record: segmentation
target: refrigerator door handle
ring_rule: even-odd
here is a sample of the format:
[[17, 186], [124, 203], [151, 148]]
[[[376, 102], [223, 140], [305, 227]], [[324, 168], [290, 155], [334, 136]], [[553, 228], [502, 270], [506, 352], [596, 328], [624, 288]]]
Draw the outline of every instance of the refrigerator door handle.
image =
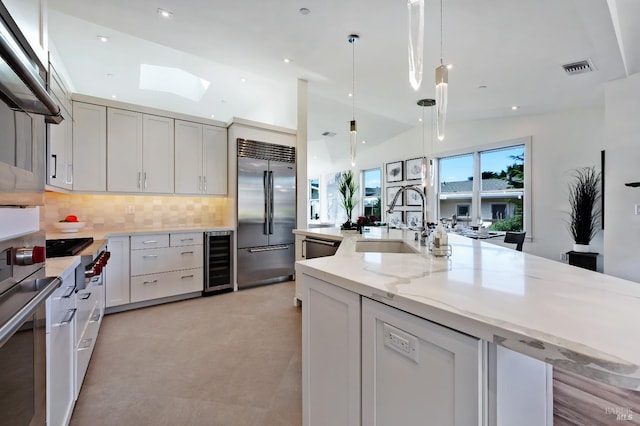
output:
[[286, 250], [290, 248], [286, 245], [276, 245], [274, 246], [260, 247], [247, 249], [249, 253], [255, 253], [280, 250]]
[[268, 173], [265, 169], [263, 172], [263, 179], [264, 201], [264, 213], [263, 234], [269, 234], [269, 224], [268, 220], [269, 216], [269, 196], [270, 192], [269, 190]]
[[269, 204], [270, 202], [269, 209], [269, 234], [273, 234], [273, 230], [274, 226], [273, 222], [274, 220], [274, 182], [273, 171], [269, 171]]

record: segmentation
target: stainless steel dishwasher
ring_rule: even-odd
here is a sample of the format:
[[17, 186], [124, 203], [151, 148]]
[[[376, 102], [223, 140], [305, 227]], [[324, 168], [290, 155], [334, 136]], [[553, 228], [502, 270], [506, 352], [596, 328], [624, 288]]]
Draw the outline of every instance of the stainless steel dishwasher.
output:
[[305, 259], [311, 259], [321, 257], [332, 256], [336, 253], [341, 241], [327, 240], [309, 237], [306, 237], [302, 242], [302, 257]]

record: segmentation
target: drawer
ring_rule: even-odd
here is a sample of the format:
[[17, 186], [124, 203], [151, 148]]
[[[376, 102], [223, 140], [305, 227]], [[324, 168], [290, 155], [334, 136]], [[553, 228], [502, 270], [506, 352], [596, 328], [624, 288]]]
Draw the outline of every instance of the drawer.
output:
[[58, 326], [62, 323], [66, 323], [69, 319], [70, 314], [69, 311], [75, 309], [75, 285], [67, 285], [63, 282], [62, 286], [55, 290], [53, 294], [47, 299], [46, 308], [46, 316], [47, 320], [46, 325], [46, 332], [50, 333], [52, 328]]
[[131, 278], [131, 303], [189, 293], [203, 290], [204, 283], [203, 276], [203, 268], [193, 269], [141, 276]]
[[196, 245], [203, 245], [204, 241], [204, 234], [201, 232], [194, 232], [192, 233], [173, 233], [169, 235], [170, 241], [170, 246], [174, 247]]
[[201, 244], [200, 246], [192, 246], [174, 247], [131, 251], [131, 276], [134, 276], [159, 273], [195, 268], [202, 268], [204, 265], [203, 248]]
[[152, 235], [137, 235], [131, 236], [131, 250], [137, 250], [150, 248], [165, 247], [169, 247], [169, 234], [154, 234]]
[[87, 326], [94, 311], [98, 305], [98, 301], [94, 290], [92, 291], [93, 287], [89, 286], [86, 289], [78, 291], [76, 294], [76, 323], [75, 334], [76, 338], [75, 343], [78, 344]]
[[95, 344], [97, 338], [99, 326], [99, 322], [89, 322], [83, 334], [75, 347], [76, 366], [75, 383], [75, 398], [77, 399], [84, 379]]

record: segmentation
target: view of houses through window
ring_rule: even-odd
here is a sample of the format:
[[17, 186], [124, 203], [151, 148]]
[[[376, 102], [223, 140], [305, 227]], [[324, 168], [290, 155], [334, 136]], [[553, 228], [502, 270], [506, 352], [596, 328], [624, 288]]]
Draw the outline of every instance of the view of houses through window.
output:
[[362, 192], [363, 196], [362, 201], [363, 211], [363, 215], [368, 217], [375, 216], [376, 220], [381, 220], [382, 215], [381, 208], [381, 168], [375, 168], [362, 171], [362, 186], [363, 190]]
[[320, 210], [319, 212], [320, 204], [319, 183], [319, 179], [309, 179], [309, 209], [308, 211], [310, 220], [320, 220]]
[[447, 157], [439, 158], [439, 218], [465, 226], [477, 226], [481, 225], [493, 230], [506, 231], [523, 231], [525, 179], [525, 145], [513, 146]]

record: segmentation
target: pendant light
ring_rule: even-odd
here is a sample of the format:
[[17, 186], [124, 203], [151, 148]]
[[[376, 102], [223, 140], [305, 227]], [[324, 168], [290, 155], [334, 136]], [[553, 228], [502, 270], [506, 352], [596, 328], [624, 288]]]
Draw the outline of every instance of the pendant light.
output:
[[443, 0], [440, 0], [440, 39], [441, 45], [440, 66], [436, 68], [435, 73], [436, 92], [437, 130], [437, 136], [440, 141], [444, 140], [445, 134], [445, 128], [447, 109], [448, 69], [446, 65], [444, 65], [443, 60]]
[[408, 18], [408, 49], [409, 71], [409, 83], [416, 92], [420, 87], [423, 75], [424, 36], [424, 0], [407, 0]]
[[357, 134], [357, 126], [355, 118], [355, 45], [359, 40], [359, 36], [355, 34], [350, 34], [347, 41], [351, 44], [352, 48], [352, 119], [350, 122], [350, 147], [351, 167], [355, 166], [356, 162]]
[[[416, 104], [422, 107], [422, 141], [423, 155], [421, 167], [421, 183], [423, 187], [427, 187], [427, 182], [428, 180], [433, 187], [433, 162], [432, 158], [427, 161], [425, 141], [425, 107], [431, 107], [436, 105], [436, 101], [433, 99], [420, 99]], [[433, 124], [433, 115], [431, 114], [430, 127], [429, 125], [430, 133], [431, 151], [432, 147], [433, 134], [432, 130]], [[433, 152], [430, 152], [431, 157]], [[431, 109], [431, 113], [432, 113], [433, 109]]]

